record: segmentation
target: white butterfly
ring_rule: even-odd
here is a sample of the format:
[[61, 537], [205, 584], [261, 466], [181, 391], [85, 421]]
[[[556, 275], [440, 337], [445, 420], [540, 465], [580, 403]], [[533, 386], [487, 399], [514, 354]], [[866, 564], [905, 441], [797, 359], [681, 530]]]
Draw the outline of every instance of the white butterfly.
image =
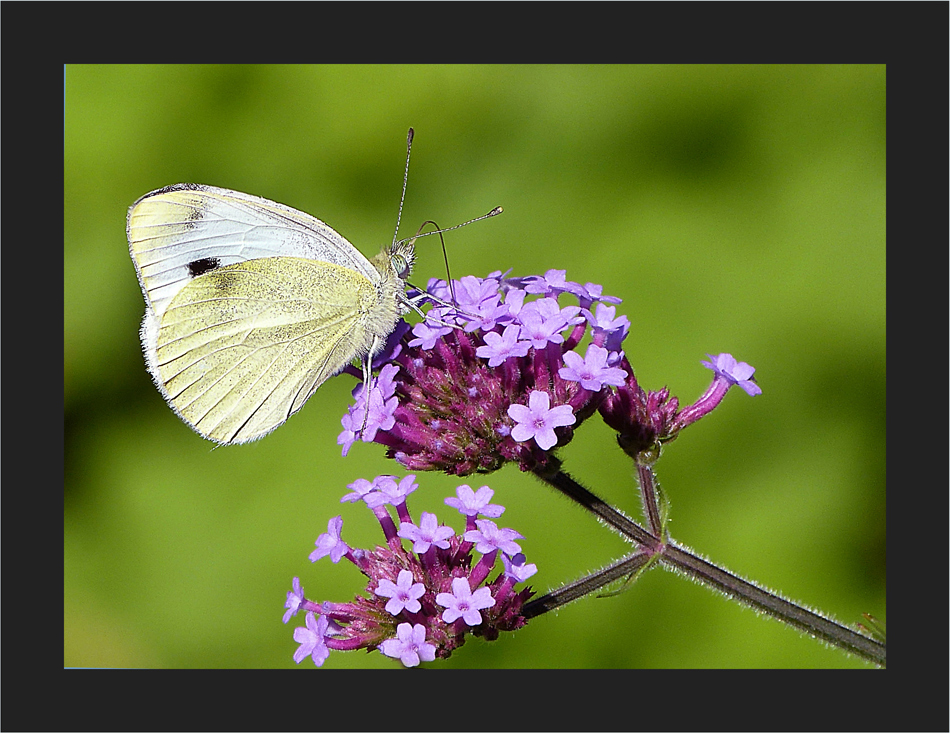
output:
[[[370, 385], [370, 364], [402, 315], [431, 294], [408, 298], [405, 281], [412, 269], [415, 239], [441, 230], [394, 242], [369, 261], [336, 231], [314, 217], [278, 203], [236, 191], [195, 184], [177, 184], [148, 193], [133, 204], [128, 213], [127, 230], [130, 252], [147, 305], [140, 333], [149, 373], [173, 410], [200, 435], [221, 444], [245, 443], [266, 435], [298, 411], [320, 385], [356, 358], [362, 361], [364, 385]], [[472, 222], [502, 213], [501, 206]], [[402, 195], [404, 199], [408, 168], [408, 150]], [[406, 144], [411, 150], [412, 128]]]
[[149, 372], [174, 411], [201, 435], [224, 445], [258, 439], [289, 419], [324, 381], [356, 358], [363, 359], [364, 383], [369, 384], [369, 363], [410, 305], [404, 289], [414, 258], [413, 240], [393, 243], [370, 261], [327, 224], [290, 207], [248, 194], [197, 184], [178, 184], [146, 194], [129, 209], [127, 226], [130, 251], [147, 304], [141, 336]]

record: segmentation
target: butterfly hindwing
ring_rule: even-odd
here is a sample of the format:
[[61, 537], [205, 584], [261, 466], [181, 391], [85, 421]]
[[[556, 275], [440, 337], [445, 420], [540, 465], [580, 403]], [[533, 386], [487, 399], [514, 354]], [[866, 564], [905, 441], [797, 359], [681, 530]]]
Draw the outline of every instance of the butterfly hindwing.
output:
[[202, 435], [220, 443], [239, 443], [256, 439], [273, 430], [299, 409], [320, 384], [356, 357], [364, 355], [373, 343], [362, 323], [378, 305], [379, 296], [375, 285], [357, 272], [337, 265], [295, 257], [270, 257], [219, 267], [186, 283], [169, 303], [149, 334], [143, 327], [143, 338], [153, 339], [154, 361], [149, 365], [156, 382], [178, 414]]

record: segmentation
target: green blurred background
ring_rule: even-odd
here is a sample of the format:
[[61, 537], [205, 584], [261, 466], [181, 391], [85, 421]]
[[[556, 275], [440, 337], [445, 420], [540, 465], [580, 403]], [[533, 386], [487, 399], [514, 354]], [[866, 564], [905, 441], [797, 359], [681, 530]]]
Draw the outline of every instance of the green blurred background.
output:
[[[885, 68], [879, 66], [66, 66], [64, 178], [64, 379], [65, 427], [64, 542], [64, 664], [71, 666], [174, 667], [293, 667], [293, 626], [280, 623], [286, 594], [296, 574], [312, 599], [346, 601], [365, 586], [355, 567], [307, 558], [329, 518], [342, 512], [346, 541], [364, 547], [380, 540], [378, 526], [366, 507], [338, 503], [354, 478], [404, 472], [375, 445], [358, 444], [344, 460], [335, 441], [354, 381], [345, 376], [326, 383], [297, 416], [259, 443], [215, 450], [174, 417], [145, 372], [137, 333], [144, 306], [124, 237], [126, 210], [143, 193], [177, 182], [199, 182], [264, 196], [320, 217], [370, 256], [392, 237], [402, 178], [407, 128], [417, 130], [402, 229], [409, 235], [427, 218], [447, 227], [504, 205], [504, 215], [446, 235], [453, 276], [511, 268], [516, 276], [566, 268], [569, 280], [601, 282], [633, 324], [625, 349], [645, 388], [669, 387], [686, 404], [703, 392], [712, 376], [698, 362], [723, 350], [752, 364], [765, 394], [753, 399], [734, 389], [717, 411], [669, 445], [656, 469], [672, 506], [671, 534], [718, 564], [849, 623], [865, 612], [885, 618]], [[857, 661], [660, 569], [616, 597], [584, 599], [495, 642], [470, 641], [441, 667], [865, 667]], [[541, 592], [605, 565], [628, 549], [616, 536], [529, 476], [508, 468], [467, 483], [492, 486], [537, 573], [533, 585]], [[640, 517], [630, 465], [604, 425], [592, 418], [561, 453], [567, 470], [615, 505]], [[435, 511], [443, 522], [462, 526], [442, 502], [460, 481], [424, 473], [409, 509]], [[437, 239], [420, 240], [414, 281], [445, 272]], [[398, 662], [363, 653], [332, 654], [324, 667], [398, 667]]]

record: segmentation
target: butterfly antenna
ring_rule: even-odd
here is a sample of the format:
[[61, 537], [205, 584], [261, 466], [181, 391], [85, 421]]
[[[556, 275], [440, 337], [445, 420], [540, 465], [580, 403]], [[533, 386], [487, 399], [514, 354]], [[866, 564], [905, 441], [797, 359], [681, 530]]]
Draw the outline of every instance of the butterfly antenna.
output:
[[[443, 236], [440, 231], [440, 238], [448, 283], [453, 306], [458, 310], [458, 305], [455, 294], [453, 281], [450, 274], [448, 258]], [[434, 222], [433, 225], [437, 226]]]
[[452, 281], [446, 249], [442, 233], [447, 230], [440, 230], [437, 223], [431, 220], [423, 222], [416, 234], [416, 238], [422, 235], [422, 229], [429, 224], [433, 225], [437, 230], [430, 233], [438, 233], [440, 237], [448, 284], [451, 296], [452, 304], [457, 310], [458, 306], [455, 294], [453, 281]]
[[[455, 226], [444, 229], [440, 229], [436, 223], [430, 220], [423, 223], [416, 235], [399, 241], [394, 243], [393, 247], [404, 242], [413, 242], [418, 238], [434, 234], [439, 234], [442, 241], [443, 256], [445, 261], [449, 287], [452, 298], [452, 304], [458, 312], [458, 305], [455, 297], [454, 286], [449, 271], [448, 261], [443, 237], [441, 236], [444, 232], [448, 232], [462, 227], [475, 222], [495, 216], [503, 212], [503, 208], [499, 206], [486, 214]], [[430, 223], [437, 228], [434, 231], [426, 232], [421, 231], [424, 226]]]
[[405, 195], [407, 186], [411, 147], [414, 135], [414, 130], [410, 126], [407, 137], [407, 152], [404, 176], [404, 180], [397, 218], [396, 228], [393, 239], [394, 248], [397, 242], [399, 228]]
[[[433, 231], [417, 234], [394, 243], [398, 244], [426, 236], [452, 231], [457, 229], [482, 220], [493, 217], [499, 214], [503, 213], [503, 208], [498, 206], [486, 214], [454, 226], [444, 229], [437, 229]], [[435, 222], [424, 222], [431, 223], [435, 225]]]

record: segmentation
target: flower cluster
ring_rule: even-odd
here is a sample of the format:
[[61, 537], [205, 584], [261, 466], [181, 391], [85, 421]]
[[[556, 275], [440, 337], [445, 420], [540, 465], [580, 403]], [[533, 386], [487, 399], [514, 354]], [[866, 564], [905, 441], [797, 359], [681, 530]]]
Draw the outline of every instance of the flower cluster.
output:
[[[413, 329], [402, 321], [375, 365], [385, 364], [367, 391], [361, 383], [354, 391], [356, 401], [342, 420], [344, 430], [337, 439], [345, 456], [357, 439], [386, 445], [388, 455], [410, 470], [437, 470], [460, 476], [493, 471], [512, 460], [524, 471], [542, 471], [552, 462], [551, 450], [570, 442], [577, 427], [596, 412], [617, 432], [619, 445], [634, 458], [656, 450], [717, 405], [729, 387], [737, 383], [751, 395], [761, 392], [751, 376], [754, 369], [724, 353], [703, 364], [717, 373], [712, 386], [696, 404], [682, 410], [666, 388], [651, 393], [640, 388], [622, 346], [631, 326], [626, 316], [615, 313], [620, 299], [602, 294], [602, 286], [567, 281], [563, 270], [550, 270], [543, 276], [512, 278], [496, 271], [485, 278], [467, 276], [449, 285], [443, 280], [430, 280], [427, 293], [435, 304]], [[576, 298], [577, 304], [561, 304], [561, 297]]]
[[[444, 502], [466, 516], [466, 529], [458, 536], [452, 528], [439, 524], [436, 515], [422, 511], [419, 522], [414, 523], [406, 505], [407, 496], [418, 487], [412, 473], [397, 481], [394, 476], [377, 476], [372, 482], [361, 478], [348, 486], [354, 490], [341, 499], [345, 502], [362, 501], [373, 511], [383, 530], [386, 545], [369, 550], [351, 548], [341, 539], [342, 517], [332, 518], [309, 558], [314, 562], [327, 555], [334, 563], [345, 557], [369, 579], [365, 594], [347, 603], [317, 602], [306, 599], [298, 577], [286, 597], [284, 624], [300, 611], [305, 611], [305, 626], [295, 628], [294, 638], [300, 645], [293, 657], [298, 664], [308, 656], [321, 667], [331, 650], [376, 649], [410, 667], [438, 658], [447, 658], [471, 634], [493, 641], [501, 631], [513, 631], [526, 624], [520, 609], [534, 591], [514, 588], [536, 572], [536, 565], [527, 564], [516, 540], [524, 537], [511, 529], [499, 528], [494, 521], [505, 511], [502, 506], [489, 503], [494, 493], [486, 485], [475, 491], [463, 484]], [[500, 553], [503, 568], [493, 580], [488, 580]], [[403, 539], [411, 544], [411, 551], [403, 547]], [[395, 520], [387, 507], [395, 508]]]
[[[610, 387], [624, 384], [621, 343], [631, 327], [627, 317], [615, 315], [618, 298], [602, 295], [600, 285], [582, 285], [565, 280], [565, 271], [552, 270], [542, 277], [507, 278], [498, 271], [483, 279], [468, 275], [450, 285], [440, 280], [430, 280], [428, 292], [438, 304], [397, 345], [390, 364], [382, 369], [367, 393], [360, 384], [355, 391], [356, 403], [343, 419], [344, 432], [338, 438], [345, 454], [357, 438], [386, 445], [390, 456], [410, 470], [440, 470], [460, 476], [496, 470], [506, 461], [516, 461], [524, 471], [545, 465], [550, 449], [568, 443], [578, 425], [595, 413]], [[583, 354], [575, 351], [589, 330], [592, 337]], [[577, 304], [560, 305], [559, 299], [566, 295], [577, 299]]]

